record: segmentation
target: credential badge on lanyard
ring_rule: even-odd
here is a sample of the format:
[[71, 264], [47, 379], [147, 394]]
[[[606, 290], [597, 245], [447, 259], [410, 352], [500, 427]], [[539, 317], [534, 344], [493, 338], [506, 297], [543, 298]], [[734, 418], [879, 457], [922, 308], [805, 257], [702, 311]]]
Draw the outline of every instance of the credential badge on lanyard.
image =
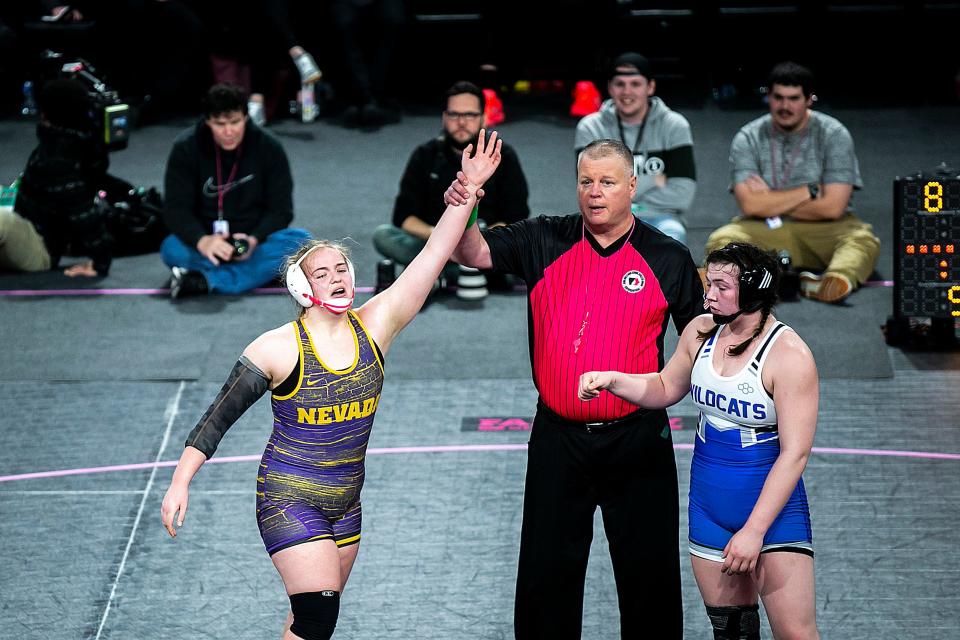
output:
[[218, 217], [213, 223], [213, 235], [230, 236], [229, 223], [224, 217], [224, 197], [227, 190], [232, 186], [238, 170], [242, 153], [242, 144], [236, 148], [236, 155], [225, 185], [222, 180], [221, 156], [219, 145], [215, 149], [217, 184]]

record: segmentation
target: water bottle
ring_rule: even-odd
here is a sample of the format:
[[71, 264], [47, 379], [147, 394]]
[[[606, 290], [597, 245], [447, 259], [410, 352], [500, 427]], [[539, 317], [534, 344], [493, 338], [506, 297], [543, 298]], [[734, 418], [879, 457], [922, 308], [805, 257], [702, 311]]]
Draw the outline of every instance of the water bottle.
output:
[[34, 93], [34, 86], [32, 81], [28, 80], [23, 83], [22, 91], [23, 93], [23, 102], [21, 110], [21, 115], [24, 117], [32, 117], [36, 115], [38, 111], [35, 100]]
[[315, 102], [314, 86], [311, 82], [302, 84], [300, 93], [301, 99], [301, 116], [302, 122], [306, 123], [313, 122], [316, 118], [317, 114], [317, 110]]
[[14, 206], [20, 182], [19, 176], [9, 187], [0, 187], [0, 207], [8, 207], [12, 208]]

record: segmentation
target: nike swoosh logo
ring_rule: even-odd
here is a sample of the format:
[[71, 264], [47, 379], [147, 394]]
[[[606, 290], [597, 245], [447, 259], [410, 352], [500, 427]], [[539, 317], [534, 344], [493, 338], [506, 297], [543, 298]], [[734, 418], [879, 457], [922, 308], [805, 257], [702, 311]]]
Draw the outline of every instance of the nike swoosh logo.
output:
[[[224, 194], [254, 179], [254, 174], [251, 174], [238, 180], [224, 184], [221, 189]], [[218, 190], [212, 177], [208, 177], [202, 188], [203, 195], [207, 197], [218, 197]]]
[[313, 386], [323, 381], [319, 380], [308, 380], [310, 379], [306, 380], [306, 385], [309, 386]]

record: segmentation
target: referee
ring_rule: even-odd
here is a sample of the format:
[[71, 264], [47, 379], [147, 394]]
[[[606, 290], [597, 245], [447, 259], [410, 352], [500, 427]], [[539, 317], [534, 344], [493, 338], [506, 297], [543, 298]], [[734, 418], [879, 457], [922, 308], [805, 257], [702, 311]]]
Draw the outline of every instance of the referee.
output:
[[[622, 638], [682, 638], [682, 614], [678, 539], [679, 517], [677, 475], [668, 420], [664, 410], [643, 410], [609, 393], [587, 404], [577, 399], [579, 376], [589, 370], [618, 370], [645, 374], [663, 369], [663, 337], [670, 317], [679, 332], [702, 311], [703, 287], [688, 248], [633, 217], [630, 204], [636, 188], [632, 154], [621, 142], [607, 139], [591, 142], [577, 160], [579, 215], [533, 218], [480, 233], [475, 226], [468, 229], [453, 256], [461, 264], [516, 275], [527, 282], [531, 364], [539, 398], [529, 445], [514, 620], [516, 638], [579, 639], [581, 632], [584, 584], [596, 507], [600, 507], [617, 585]], [[447, 202], [462, 203], [467, 189], [457, 180], [446, 194]]]

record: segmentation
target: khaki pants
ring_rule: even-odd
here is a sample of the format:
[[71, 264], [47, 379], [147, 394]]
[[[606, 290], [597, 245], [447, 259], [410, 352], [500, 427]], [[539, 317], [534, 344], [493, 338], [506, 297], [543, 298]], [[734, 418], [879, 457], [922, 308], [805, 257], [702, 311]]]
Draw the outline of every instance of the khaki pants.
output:
[[794, 268], [816, 270], [844, 275], [857, 285], [862, 284], [873, 271], [879, 253], [880, 241], [872, 232], [872, 226], [849, 213], [835, 221], [806, 222], [784, 219], [782, 227], [771, 230], [763, 219], [736, 218], [730, 223], [714, 231], [708, 239], [706, 249], [707, 253], [731, 242], [752, 243], [766, 250], [786, 250], [790, 253]]
[[18, 214], [8, 207], [0, 207], [0, 269], [18, 271], [43, 271], [51, 268], [51, 260], [43, 239], [37, 232], [32, 223]]

